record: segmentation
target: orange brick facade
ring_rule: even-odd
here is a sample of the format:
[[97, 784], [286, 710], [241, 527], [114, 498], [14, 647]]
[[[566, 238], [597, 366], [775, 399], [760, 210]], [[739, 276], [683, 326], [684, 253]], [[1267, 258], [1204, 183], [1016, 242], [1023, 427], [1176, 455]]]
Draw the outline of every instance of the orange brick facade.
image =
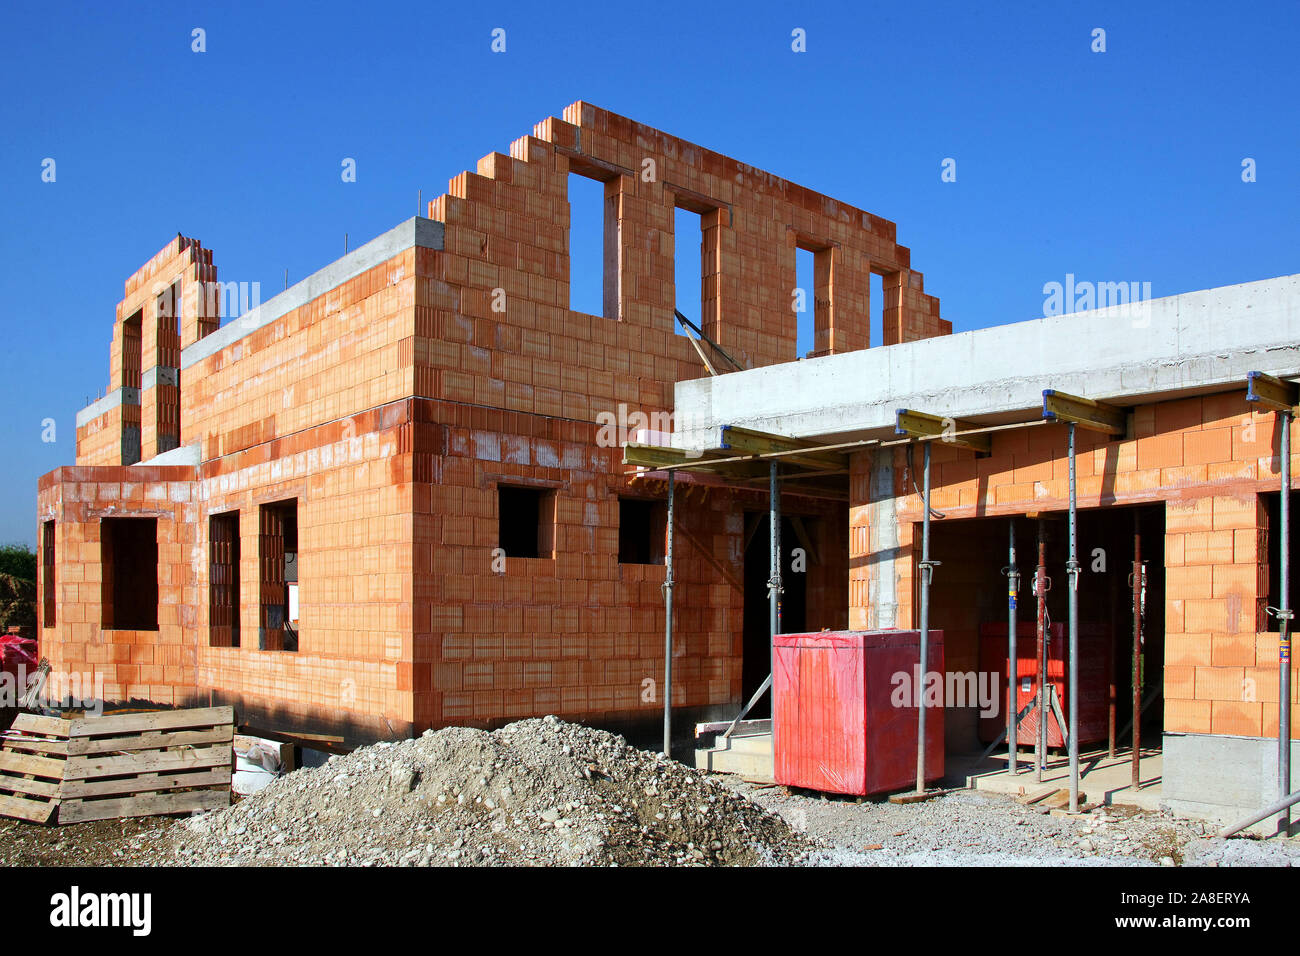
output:
[[[795, 360], [796, 321], [791, 306], [797, 248], [816, 257], [815, 353], [827, 354], [869, 347], [870, 274], [883, 276], [884, 345], [950, 332], [887, 221], [609, 112], [579, 103], [460, 176], [428, 207], [434, 238], [346, 258], [293, 290], [249, 313], [249, 330], [227, 335], [211, 251], [179, 235], [128, 281], [113, 328], [108, 394], [79, 417], [77, 464], [40, 479], [37, 519], [55, 524], [55, 620], [41, 622], [42, 651], [58, 669], [94, 669], [105, 678], [105, 697], [172, 704], [234, 702], [246, 724], [343, 736], [348, 742], [405, 735], [433, 725], [494, 723], [543, 712], [596, 722], [657, 720], [663, 665], [663, 565], [619, 562], [619, 495], [663, 500], [664, 486], [628, 477], [618, 446], [599, 440], [598, 415], [670, 414], [674, 382], [706, 374], [690, 341], [674, 332], [674, 209], [699, 212], [703, 232], [700, 325], [747, 368]], [[765, 510], [766, 494], [683, 481], [678, 492], [674, 704], [701, 713], [721, 713], [740, 705], [746, 512]], [[101, 523], [110, 517], [146, 517], [157, 521], [158, 630], [106, 628]], [[819, 560], [807, 571], [807, 627], [845, 627], [849, 622], [849, 531], [842, 505], [789, 493], [782, 508], [817, 520]], [[601, 180], [606, 195], [606, 315], [591, 315], [569, 308], [569, 174]], [[299, 630], [297, 650], [262, 650], [265, 509], [296, 501]], [[500, 485], [537, 489], [553, 497], [547, 554], [497, 560]], [[240, 646], [215, 646], [213, 517], [237, 513]], [[196, 463], [176, 464], [174, 455], [197, 446]]]

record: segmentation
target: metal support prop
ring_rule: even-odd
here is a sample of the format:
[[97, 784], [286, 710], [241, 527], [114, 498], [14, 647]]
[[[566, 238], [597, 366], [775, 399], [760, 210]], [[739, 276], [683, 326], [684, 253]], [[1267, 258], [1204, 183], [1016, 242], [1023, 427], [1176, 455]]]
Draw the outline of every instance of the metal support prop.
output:
[[1015, 532], [1015, 518], [1009, 521], [1009, 564], [1007, 572], [1008, 582], [1008, 669], [1007, 714], [1008, 770], [1013, 775], [1018, 773], [1017, 745], [1018, 741], [1018, 718], [1017, 711], [1019, 678], [1018, 671], [1017, 626], [1017, 607], [1019, 576], [1017, 562]]
[[774, 459], [769, 466], [770, 524], [770, 554], [769, 607], [771, 640], [770, 645], [771, 713], [772, 719], [773, 753], [776, 754], [776, 739], [779, 732], [777, 724], [775, 679], [776, 637], [781, 631], [781, 603], [782, 589], [780, 526], [780, 507], [778, 465]]
[[[1108, 678], [1108, 758], [1114, 758], [1116, 754], [1117, 697], [1118, 693], [1115, 669], [1112, 665]], [[1118, 629], [1113, 626], [1115, 621], [1115, 592], [1114, 583], [1110, 582], [1109, 592], [1111, 608], [1111, 625], [1109, 629], [1109, 658], [1113, 663], [1116, 657], [1118, 645]]]
[[[1291, 792], [1290, 758], [1291, 754], [1291, 612], [1289, 596], [1289, 505], [1291, 485], [1290, 428], [1293, 414], [1289, 411], [1280, 411], [1277, 416], [1281, 431], [1280, 440], [1281, 474], [1279, 548], [1280, 559], [1279, 582], [1279, 607], [1277, 613], [1279, 624], [1278, 791], [1280, 801], [1285, 800]], [[1289, 803], [1281, 812], [1278, 822], [1279, 832], [1288, 832], [1290, 825], [1291, 815]]]
[[1141, 712], [1141, 693], [1142, 687], [1141, 668], [1143, 568], [1141, 554], [1140, 512], [1134, 511], [1134, 547], [1132, 587], [1133, 611], [1132, 683], [1132, 704], [1133, 708], [1132, 735], [1131, 789], [1137, 791], [1140, 782]]
[[669, 471], [666, 526], [665, 577], [663, 588], [665, 597], [665, 646], [664, 689], [663, 755], [671, 758], [673, 623], [674, 551], [675, 471]]
[[923, 793], [926, 787], [926, 721], [925, 686], [927, 682], [929, 639], [929, 603], [932, 566], [930, 556], [931, 445], [928, 440], [924, 444], [922, 557], [919, 567], [921, 572], [920, 609], [920, 649], [919, 686], [912, 688], [918, 707], [917, 781], [916, 792]]
[[1077, 814], [1079, 807], [1078, 693], [1078, 589], [1080, 569], [1077, 556], [1076, 451], [1075, 447], [1076, 423], [1071, 420], [1068, 424], [1069, 488], [1069, 557], [1067, 563], [1067, 572], [1069, 576], [1068, 609], [1069, 620], [1068, 675], [1069, 712], [1068, 747], [1070, 774], [1070, 788], [1069, 811]]
[[1279, 517], [1279, 607], [1267, 609], [1277, 617], [1279, 626], [1278, 781], [1279, 802], [1273, 811], [1279, 813], [1278, 832], [1289, 832], [1291, 815], [1289, 811], [1291, 739], [1291, 637], [1293, 612], [1290, 607], [1289, 582], [1289, 524], [1291, 481], [1291, 449], [1290, 432], [1295, 410], [1300, 401], [1300, 391], [1296, 383], [1252, 370], [1247, 377], [1247, 402], [1277, 412], [1277, 424], [1280, 429], [1280, 465], [1281, 479]]
[[1035, 574], [1035, 593], [1037, 602], [1036, 633], [1036, 708], [1038, 716], [1038, 731], [1035, 742], [1035, 756], [1036, 782], [1042, 783], [1042, 775], [1046, 759], [1047, 715], [1045, 689], [1047, 673], [1047, 653], [1050, 646], [1047, 642], [1047, 628], [1046, 595], [1047, 586], [1046, 565], [1046, 540], [1044, 519], [1039, 518], [1037, 525], [1037, 539], [1038, 561]]

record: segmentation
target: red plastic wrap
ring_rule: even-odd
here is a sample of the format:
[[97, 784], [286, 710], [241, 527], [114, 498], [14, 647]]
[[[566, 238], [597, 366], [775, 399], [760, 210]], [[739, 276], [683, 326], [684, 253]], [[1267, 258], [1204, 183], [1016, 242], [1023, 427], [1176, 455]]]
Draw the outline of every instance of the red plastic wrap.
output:
[[[1108, 701], [1111, 660], [1110, 638], [1101, 626], [1079, 623], [1079, 717], [1081, 746], [1105, 740], [1108, 734]], [[1006, 726], [1005, 693], [1007, 670], [1007, 623], [993, 622], [981, 625], [980, 671], [999, 674], [996, 715], [980, 719], [980, 738], [987, 742], [997, 737]], [[1036, 623], [1020, 621], [1017, 627], [1017, 646], [1018, 670], [1017, 710], [1023, 709], [1036, 696]], [[1069, 720], [1068, 677], [1066, 670], [1066, 636], [1064, 623], [1052, 623], [1049, 628], [1048, 682], [1055, 685], [1063, 715]], [[1040, 721], [1036, 710], [1030, 712], [1019, 724], [1018, 745], [1035, 745]], [[1064, 737], [1054, 714], [1048, 714], [1047, 745], [1051, 748], [1064, 748]]]
[[14, 634], [0, 634], [0, 670], [13, 674], [16, 680], [20, 677], [28, 678], [35, 672], [38, 664], [37, 655], [37, 642], [33, 639]]
[[[916, 785], [917, 698], [912, 694], [919, 665], [919, 631], [892, 631], [832, 632], [778, 635], [775, 644], [775, 780], [781, 784], [822, 791], [855, 795], [882, 793]], [[927, 774], [929, 781], [943, 777], [943, 706], [930, 706], [927, 712]], [[943, 675], [943, 632], [930, 631], [929, 672]]]

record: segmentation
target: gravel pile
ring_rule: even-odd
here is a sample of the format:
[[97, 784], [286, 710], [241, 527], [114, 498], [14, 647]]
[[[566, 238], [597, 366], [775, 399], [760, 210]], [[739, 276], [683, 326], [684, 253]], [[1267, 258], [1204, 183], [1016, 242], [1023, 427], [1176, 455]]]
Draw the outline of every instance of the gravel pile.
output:
[[322, 767], [295, 771], [228, 809], [197, 816], [171, 829], [155, 850], [173, 864], [200, 865], [780, 865], [802, 862], [809, 846], [784, 820], [713, 778], [656, 754], [634, 749], [621, 736], [547, 717], [516, 722], [494, 732], [450, 727], [399, 743], [382, 743], [331, 759]]

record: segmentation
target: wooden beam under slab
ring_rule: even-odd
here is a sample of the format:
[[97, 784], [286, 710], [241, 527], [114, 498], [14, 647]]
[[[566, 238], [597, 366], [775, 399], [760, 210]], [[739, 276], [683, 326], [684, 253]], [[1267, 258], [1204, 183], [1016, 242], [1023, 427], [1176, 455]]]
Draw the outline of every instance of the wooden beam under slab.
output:
[[[804, 448], [815, 448], [817, 443], [763, 432], [732, 425], [722, 425], [720, 448], [734, 454], [754, 454], [763, 455], [775, 452], [796, 452]], [[847, 465], [843, 453], [811, 450], [807, 455], [783, 455], [782, 463], [821, 470], [843, 469]]]
[[921, 412], [911, 409], [902, 408], [896, 410], [896, 434], [918, 437], [937, 438], [947, 444], [986, 454], [991, 452], [991, 436], [987, 434], [955, 434], [979, 428], [972, 423], [948, 417], [944, 417]]
[[1043, 389], [1043, 417], [1050, 421], [1073, 422], [1081, 427], [1111, 435], [1123, 435], [1127, 428], [1125, 410], [1115, 406], [1051, 389]]
[[1250, 371], [1247, 376], [1247, 401], [1275, 411], [1295, 412], [1300, 402], [1300, 385], [1257, 371]]

